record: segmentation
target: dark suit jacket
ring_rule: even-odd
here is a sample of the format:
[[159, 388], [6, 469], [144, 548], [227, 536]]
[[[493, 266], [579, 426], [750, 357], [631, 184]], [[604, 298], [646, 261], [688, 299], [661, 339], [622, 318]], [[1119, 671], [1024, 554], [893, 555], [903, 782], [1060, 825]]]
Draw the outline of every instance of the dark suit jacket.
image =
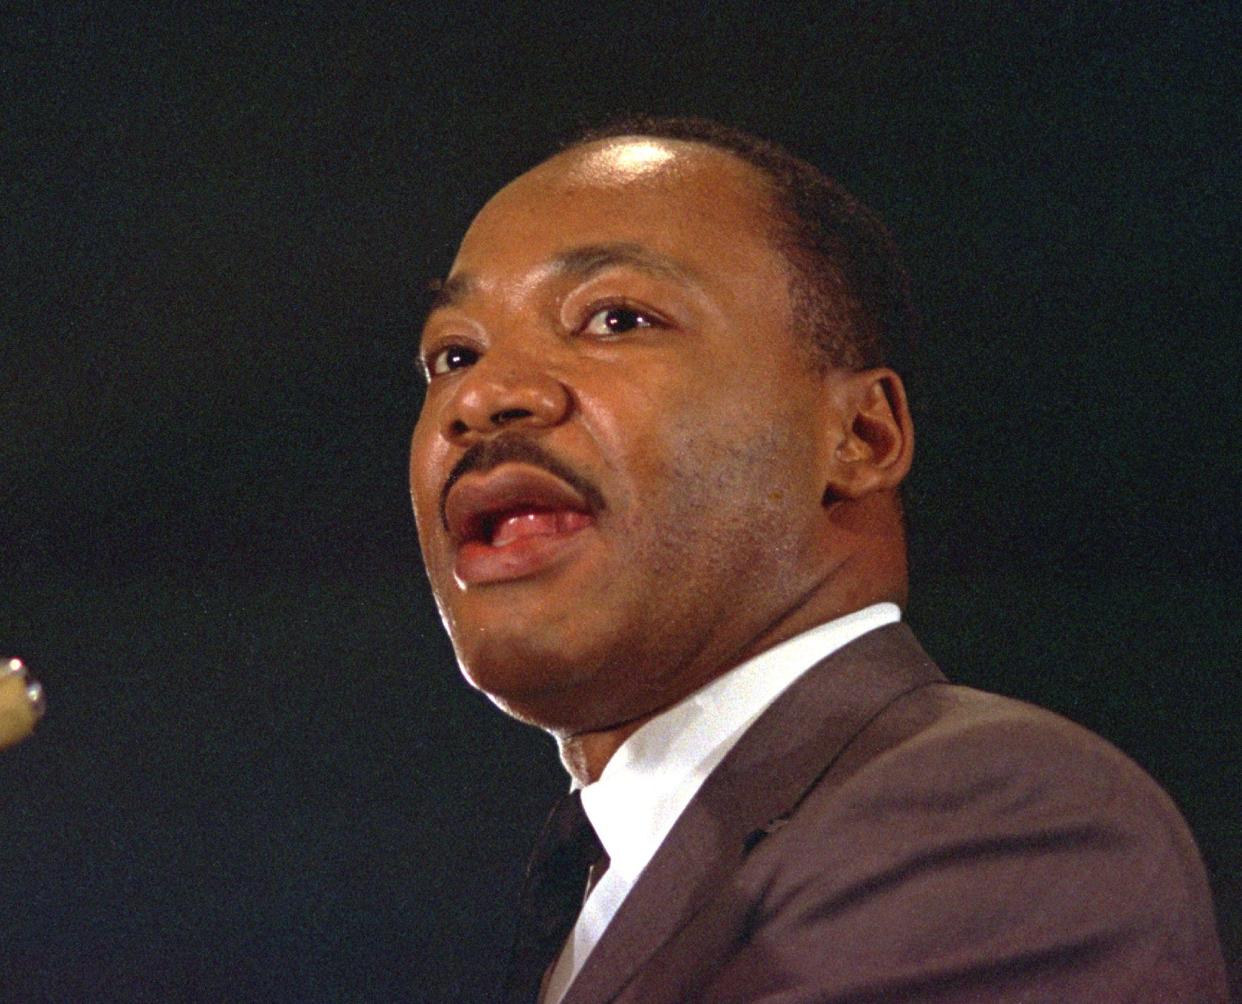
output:
[[948, 684], [905, 626], [897, 623], [863, 636], [810, 670], [767, 710], [705, 782], [627, 898], [565, 996], [565, 1004], [712, 1002], [998, 1002], [1225, 1001], [1227, 991], [1205, 874], [1191, 836], [1172, 802], [1137, 766], [1103, 740], [1054, 714], [1016, 701]]

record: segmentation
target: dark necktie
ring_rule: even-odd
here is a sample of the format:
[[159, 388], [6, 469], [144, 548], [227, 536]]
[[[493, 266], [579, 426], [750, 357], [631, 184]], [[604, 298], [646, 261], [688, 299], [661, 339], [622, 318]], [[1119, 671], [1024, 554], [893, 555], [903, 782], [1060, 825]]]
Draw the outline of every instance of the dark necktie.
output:
[[581, 909], [591, 866], [601, 858], [603, 850], [582, 807], [579, 790], [575, 790], [560, 800], [549, 815], [530, 859], [519, 905], [517, 929], [502, 995], [505, 1004], [533, 1004], [536, 1000], [544, 973], [558, 955]]

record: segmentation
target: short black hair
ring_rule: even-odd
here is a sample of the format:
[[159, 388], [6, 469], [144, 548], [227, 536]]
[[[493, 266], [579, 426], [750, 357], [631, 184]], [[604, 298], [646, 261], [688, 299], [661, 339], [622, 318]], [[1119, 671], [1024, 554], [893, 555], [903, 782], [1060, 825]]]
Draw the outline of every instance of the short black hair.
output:
[[860, 369], [884, 365], [905, 368], [919, 325], [911, 296], [909, 276], [893, 238], [880, 218], [829, 176], [776, 143], [706, 118], [627, 115], [578, 134], [562, 147], [569, 150], [593, 142], [625, 136], [641, 136], [700, 143], [731, 154], [756, 169], [768, 184], [774, 207], [774, 242], [790, 265], [790, 296], [799, 335], [806, 337], [818, 364]]

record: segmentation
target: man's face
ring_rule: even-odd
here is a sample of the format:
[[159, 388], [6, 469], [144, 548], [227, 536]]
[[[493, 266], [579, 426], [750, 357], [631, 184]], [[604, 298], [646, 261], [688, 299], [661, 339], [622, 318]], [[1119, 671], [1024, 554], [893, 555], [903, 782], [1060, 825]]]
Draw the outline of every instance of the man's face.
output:
[[525, 174], [492, 199], [471, 225], [422, 338], [422, 356], [432, 375], [410, 450], [411, 493], [430, 581], [463, 670], [472, 682], [513, 714], [560, 733], [593, 731], [633, 720], [668, 705], [756, 651], [825, 576], [820, 475], [826, 446], [823, 382], [792, 334], [785, 263], [770, 245], [764, 193], [750, 167], [701, 145], [631, 138], [574, 149]]

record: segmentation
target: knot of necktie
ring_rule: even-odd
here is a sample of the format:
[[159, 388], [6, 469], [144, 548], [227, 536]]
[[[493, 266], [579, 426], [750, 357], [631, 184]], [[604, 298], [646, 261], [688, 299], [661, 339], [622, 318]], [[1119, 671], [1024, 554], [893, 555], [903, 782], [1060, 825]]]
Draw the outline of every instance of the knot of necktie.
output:
[[542, 830], [529, 862], [519, 905], [517, 927], [502, 997], [505, 1002], [530, 1004], [536, 1000], [544, 973], [559, 953], [580, 912], [591, 866], [601, 859], [603, 849], [582, 807], [580, 791], [574, 790], [562, 798], [552, 810]]

